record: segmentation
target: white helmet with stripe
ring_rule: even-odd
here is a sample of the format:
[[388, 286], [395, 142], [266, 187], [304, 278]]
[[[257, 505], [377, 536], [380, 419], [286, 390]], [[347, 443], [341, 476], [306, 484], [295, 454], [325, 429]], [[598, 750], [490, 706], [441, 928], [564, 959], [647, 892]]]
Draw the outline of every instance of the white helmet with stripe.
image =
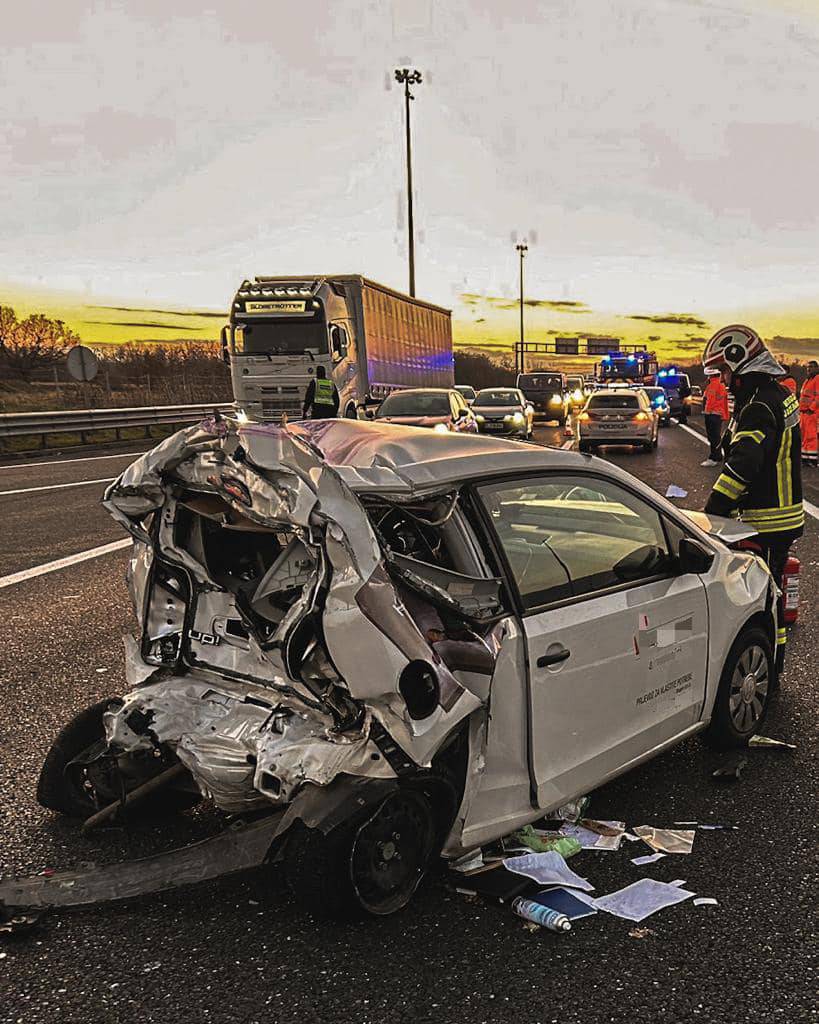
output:
[[777, 377], [785, 376], [785, 371], [771, 354], [760, 337], [753, 329], [743, 325], [731, 325], [718, 330], [706, 344], [702, 360], [704, 368], [718, 370], [726, 366], [733, 374], [762, 373]]

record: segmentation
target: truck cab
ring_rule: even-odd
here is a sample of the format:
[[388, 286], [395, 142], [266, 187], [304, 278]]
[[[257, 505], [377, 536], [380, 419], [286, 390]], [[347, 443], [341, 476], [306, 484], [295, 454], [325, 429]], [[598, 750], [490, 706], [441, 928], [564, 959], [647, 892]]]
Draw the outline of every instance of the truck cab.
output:
[[261, 422], [279, 419], [283, 413], [290, 417], [301, 416], [306, 388], [320, 366], [324, 366], [328, 378], [333, 380], [339, 390], [341, 415], [356, 416], [356, 361], [355, 312], [345, 287], [325, 279], [258, 278], [243, 281], [233, 300], [229, 323], [222, 331], [223, 358], [230, 364], [234, 397], [238, 407], [249, 419]]
[[562, 372], [545, 370], [529, 373], [520, 373], [517, 377], [516, 387], [522, 392], [528, 402], [533, 407], [535, 419], [557, 420], [560, 425], [565, 423], [567, 416], [566, 377]]

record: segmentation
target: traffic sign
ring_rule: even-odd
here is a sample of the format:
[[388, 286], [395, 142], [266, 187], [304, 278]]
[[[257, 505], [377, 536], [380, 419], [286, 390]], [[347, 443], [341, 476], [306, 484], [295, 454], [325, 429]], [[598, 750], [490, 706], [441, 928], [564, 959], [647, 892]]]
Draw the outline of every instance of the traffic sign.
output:
[[67, 371], [72, 378], [81, 382], [92, 381], [99, 371], [99, 362], [94, 352], [89, 347], [78, 345], [71, 348], [67, 354], [66, 367]]

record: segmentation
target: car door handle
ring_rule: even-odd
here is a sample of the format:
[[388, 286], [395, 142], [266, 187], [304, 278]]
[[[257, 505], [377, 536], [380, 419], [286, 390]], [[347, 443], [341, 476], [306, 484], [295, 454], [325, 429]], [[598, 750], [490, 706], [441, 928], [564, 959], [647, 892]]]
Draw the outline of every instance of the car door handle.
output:
[[570, 651], [564, 647], [551, 653], [545, 654], [538, 658], [536, 663], [538, 668], [542, 668], [563, 662], [570, 657]]

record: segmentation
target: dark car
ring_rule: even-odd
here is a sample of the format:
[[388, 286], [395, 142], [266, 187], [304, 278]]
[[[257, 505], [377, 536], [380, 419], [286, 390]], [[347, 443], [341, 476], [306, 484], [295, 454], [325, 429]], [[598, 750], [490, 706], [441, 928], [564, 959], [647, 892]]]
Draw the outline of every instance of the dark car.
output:
[[542, 371], [544, 372], [522, 373], [517, 376], [517, 387], [533, 407], [535, 419], [556, 420], [562, 425], [566, 421], [568, 403], [565, 393], [566, 387], [565, 374], [558, 372]]
[[657, 386], [644, 386], [643, 389], [651, 402], [652, 408], [658, 413], [660, 426], [669, 426], [671, 417], [671, 408], [669, 404], [665, 390]]
[[440, 432], [453, 432], [478, 433], [477, 421], [462, 395], [454, 389], [408, 389], [396, 391], [387, 396], [378, 408], [375, 419], [382, 421], [404, 425], [430, 428]]
[[472, 409], [481, 432], [512, 435], [527, 439], [531, 436], [534, 416], [533, 409], [519, 389], [509, 388], [489, 388], [478, 391]]
[[660, 370], [657, 375], [657, 384], [662, 387], [666, 394], [671, 413], [680, 423], [685, 423], [690, 413], [691, 401], [691, 387], [688, 375], [672, 370]]

